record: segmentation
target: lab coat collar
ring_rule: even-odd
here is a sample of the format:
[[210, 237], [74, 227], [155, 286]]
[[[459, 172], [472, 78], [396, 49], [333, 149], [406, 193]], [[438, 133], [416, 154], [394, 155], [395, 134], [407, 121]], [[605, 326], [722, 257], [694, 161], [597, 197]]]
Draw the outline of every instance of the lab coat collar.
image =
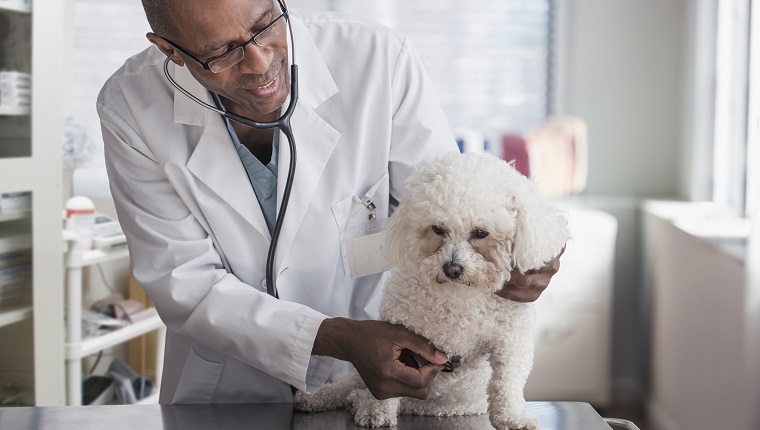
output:
[[[339, 91], [321, 55], [304, 24], [297, 17], [292, 17], [294, 35], [296, 42], [296, 61], [299, 67], [299, 98], [292, 120], [298, 154], [296, 174], [286, 215], [280, 235], [276, 257], [276, 268], [280, 265], [313, 198], [320, 177], [340, 136], [338, 132], [314, 111]], [[205, 127], [187, 166], [190, 171], [239, 213], [266, 238], [270, 240], [270, 235], [245, 171], [242, 167], [223, 122], [218, 114], [202, 107], [175, 89], [174, 122]], [[197, 82], [185, 68], [177, 68], [172, 62], [170, 71], [181, 86], [202, 100], [212, 102], [207, 90]], [[285, 136], [281, 134], [278, 167], [278, 213], [283, 196], [291, 152]], [[219, 169], [212, 160], [220, 160], [227, 162], [238, 161], [229, 169]]]

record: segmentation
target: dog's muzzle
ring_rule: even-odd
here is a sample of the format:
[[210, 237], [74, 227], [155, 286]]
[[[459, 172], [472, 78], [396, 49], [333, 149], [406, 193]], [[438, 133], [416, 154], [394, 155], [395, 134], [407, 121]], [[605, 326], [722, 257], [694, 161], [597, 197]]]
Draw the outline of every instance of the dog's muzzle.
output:
[[446, 262], [443, 266], [443, 271], [446, 276], [450, 279], [454, 280], [459, 279], [462, 275], [464, 268], [460, 264], [452, 262]]

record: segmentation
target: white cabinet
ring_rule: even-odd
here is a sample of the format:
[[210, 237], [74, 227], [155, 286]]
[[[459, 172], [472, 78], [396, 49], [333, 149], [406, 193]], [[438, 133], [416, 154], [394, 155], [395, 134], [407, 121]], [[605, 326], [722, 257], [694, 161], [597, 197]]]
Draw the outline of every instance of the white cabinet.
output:
[[[15, 230], [9, 234], [31, 234], [32, 264], [32, 290], [30, 307], [0, 311], [0, 379], [19, 385], [29, 395], [23, 400], [38, 405], [59, 405], [64, 403], [63, 367], [63, 268], [60, 243], [61, 231], [61, 157], [63, 101], [60, 71], [64, 62], [64, 0], [34, 0], [33, 6], [24, 5], [20, 0], [1, 0], [0, 17], [4, 22], [5, 31], [0, 32], [3, 61], [21, 64], [31, 76], [31, 108], [5, 108], [0, 111], [0, 193], [31, 192], [31, 210], [22, 214], [2, 215], [0, 223]], [[7, 23], [13, 21], [14, 35], [9, 35]], [[10, 37], [17, 38], [12, 48], [8, 42]]]
[[531, 400], [554, 400], [585, 401], [602, 407], [610, 401], [611, 313], [617, 221], [612, 215], [599, 211], [580, 209], [569, 209], [567, 213], [572, 236], [561, 259], [561, 268], [537, 302], [538, 317], [534, 366], [525, 389], [526, 399]]
[[757, 286], [748, 282], [746, 252], [735, 253], [734, 248], [746, 244], [753, 227], [745, 219], [737, 218], [730, 210], [715, 203], [649, 201], [644, 206], [645, 260], [652, 298], [651, 379], [647, 408], [654, 428], [667, 429], [711, 429], [756, 430], [760, 428], [755, 420], [760, 399], [757, 382], [758, 368], [757, 343], [760, 336], [758, 321], [760, 314]]

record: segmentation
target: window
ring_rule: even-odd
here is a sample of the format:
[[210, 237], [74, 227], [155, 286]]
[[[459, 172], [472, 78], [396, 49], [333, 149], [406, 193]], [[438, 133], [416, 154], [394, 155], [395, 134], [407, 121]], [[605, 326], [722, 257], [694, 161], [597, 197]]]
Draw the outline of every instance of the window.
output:
[[[757, 34], [751, 34], [751, 26], [760, 31], [760, 18], [750, 19], [750, 0], [720, 0], [713, 2], [699, 2], [693, 43], [698, 54], [692, 72], [696, 78], [691, 90], [694, 94], [691, 134], [687, 143], [692, 145], [693, 157], [690, 176], [691, 188], [690, 196], [692, 200], [710, 200], [724, 205], [738, 216], [750, 215], [757, 209], [760, 190], [758, 166], [758, 119], [760, 104], [760, 91], [756, 82], [760, 69], [756, 63], [760, 60], [760, 54], [750, 51], [760, 51], [760, 42], [751, 43], [750, 37], [760, 39]], [[754, 9], [753, 14], [758, 15], [758, 11]]]
[[718, 14], [716, 58], [715, 66], [716, 76], [714, 138], [713, 145], [713, 201], [724, 204], [737, 213], [744, 213], [746, 206], [746, 165], [748, 110], [747, 106], [749, 50], [749, 0], [721, 0], [718, 4]]
[[[496, 133], [507, 132], [520, 133], [542, 122], [551, 112], [553, 82], [552, 39], [554, 0], [473, 0], [466, 2], [451, 0], [421, 0], [410, 2], [395, 0], [327, 0], [323, 2], [292, 1], [291, 7], [325, 8], [367, 17], [397, 30], [411, 39], [432, 79], [447, 117], [452, 128], [467, 127]], [[100, 143], [100, 127], [94, 104], [98, 92], [105, 81], [127, 58], [149, 46], [144, 34], [149, 30], [140, 2], [124, 0], [75, 0], [74, 57], [72, 68], [71, 114], [85, 129], [90, 139]], [[96, 145], [95, 154], [100, 155], [100, 145]]]
[[756, 215], [755, 219], [760, 220], [760, 175], [760, 8], [752, 8], [750, 24], [749, 75], [749, 95], [748, 112], [746, 174], [747, 178], [746, 197], [746, 211], [748, 215]]
[[554, 0], [472, 0], [465, 2], [454, 0], [418, 0], [413, 2], [396, 0], [331, 0], [329, 4], [331, 9], [369, 18], [392, 28], [409, 37], [421, 57], [438, 93], [440, 101], [452, 128], [466, 127], [496, 132], [507, 131], [519, 133], [539, 124], [550, 114], [553, 84], [552, 65], [552, 38]]
[[74, 5], [73, 53], [71, 65], [71, 88], [69, 114], [75, 124], [67, 123], [67, 127], [73, 127], [79, 132], [80, 138], [92, 144], [93, 164], [102, 164], [102, 134], [95, 104], [99, 92], [105, 82], [129, 57], [142, 51], [151, 44], [144, 36], [150, 30], [140, 1], [125, 0], [75, 0]]

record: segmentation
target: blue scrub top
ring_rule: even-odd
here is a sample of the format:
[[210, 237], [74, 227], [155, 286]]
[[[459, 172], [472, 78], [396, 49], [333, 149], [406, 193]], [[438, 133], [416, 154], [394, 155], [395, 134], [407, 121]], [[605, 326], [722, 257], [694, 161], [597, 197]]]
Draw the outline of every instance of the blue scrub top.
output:
[[[273, 140], [272, 156], [269, 163], [265, 166], [241, 143], [229, 119], [223, 117], [237, 152], [245, 169], [262, 211], [267, 226], [271, 235], [273, 233], [276, 219], [276, 207], [277, 199], [276, 195], [277, 181], [277, 161], [279, 141], [279, 129], [275, 129]], [[218, 108], [224, 110], [224, 108], [219, 97], [215, 93], [211, 93], [212, 97]]]

